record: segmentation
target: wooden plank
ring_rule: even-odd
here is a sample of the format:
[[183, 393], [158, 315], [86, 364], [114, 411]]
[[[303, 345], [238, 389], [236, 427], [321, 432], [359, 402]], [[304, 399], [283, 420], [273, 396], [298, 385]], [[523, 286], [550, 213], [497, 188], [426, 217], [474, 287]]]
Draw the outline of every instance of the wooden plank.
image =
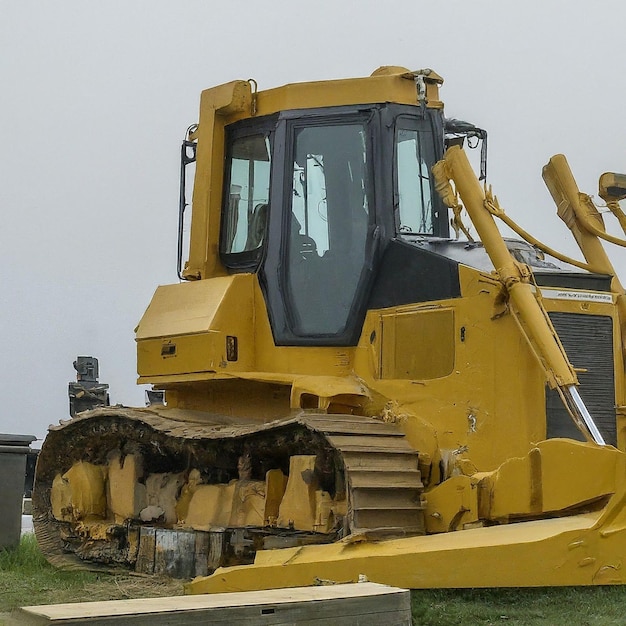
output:
[[163, 575], [175, 578], [192, 578], [195, 573], [194, 557], [195, 553], [195, 532], [187, 530], [157, 529], [156, 534], [154, 568], [154, 574]]
[[222, 559], [224, 551], [224, 537], [225, 531], [223, 530], [209, 532], [209, 537], [208, 560], [207, 566], [209, 571], [212, 572], [223, 564]]
[[142, 527], [140, 531], [139, 547], [135, 570], [140, 573], [150, 574], [154, 573], [155, 542], [156, 540], [156, 528]]
[[130, 526], [128, 529], [127, 539], [128, 545], [128, 561], [136, 565], [139, 551], [140, 541], [140, 527], [134, 526]]
[[182, 625], [207, 624], [274, 625], [292, 623], [307, 625], [332, 625], [344, 626], [357, 623], [362, 626], [398, 625], [407, 626], [411, 624], [410, 591], [373, 583], [358, 583], [326, 586], [295, 588], [239, 593], [206, 594], [190, 596], [54, 605], [22, 608], [16, 616], [20, 624], [32, 625], [65, 624], [92, 626], [157, 626], [161, 624]]
[[209, 573], [208, 570], [209, 536], [208, 532], [196, 532], [195, 539], [195, 576], [205, 576]]

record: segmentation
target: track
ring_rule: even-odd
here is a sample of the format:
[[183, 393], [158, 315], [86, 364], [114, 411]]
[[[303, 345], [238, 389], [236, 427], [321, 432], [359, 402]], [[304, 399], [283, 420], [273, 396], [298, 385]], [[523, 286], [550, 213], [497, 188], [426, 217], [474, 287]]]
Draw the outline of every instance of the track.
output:
[[[334, 500], [345, 499], [345, 514], [338, 516], [333, 530], [323, 534], [266, 524], [254, 527], [220, 529], [229, 542], [246, 540], [247, 550], [232, 546], [214, 561], [214, 565], [250, 562], [256, 549], [294, 545], [288, 542], [324, 543], [360, 533], [389, 536], [423, 534], [422, 486], [417, 454], [397, 427], [371, 418], [308, 413], [263, 424], [223, 416], [166, 409], [131, 409], [116, 407], [85, 412], [58, 426], [51, 427], [39, 457], [33, 501], [33, 518], [36, 535], [43, 552], [51, 563], [64, 568], [135, 567], [140, 531], [143, 538], [147, 527], [180, 529], [182, 524], [146, 523], [138, 519], [112, 520], [110, 512], [102, 519], [59, 520], [52, 515], [51, 492], [55, 476], [65, 474], [77, 461], [105, 467], [114, 452], [122, 457], [140, 454], [146, 474], [177, 472], [187, 477], [192, 468], [202, 472], [203, 483], [223, 485], [241, 478], [241, 457], [249, 458], [249, 478], [261, 481], [269, 469], [279, 469], [287, 475], [291, 456], [315, 455], [315, 483]], [[274, 536], [274, 543], [261, 543]]]

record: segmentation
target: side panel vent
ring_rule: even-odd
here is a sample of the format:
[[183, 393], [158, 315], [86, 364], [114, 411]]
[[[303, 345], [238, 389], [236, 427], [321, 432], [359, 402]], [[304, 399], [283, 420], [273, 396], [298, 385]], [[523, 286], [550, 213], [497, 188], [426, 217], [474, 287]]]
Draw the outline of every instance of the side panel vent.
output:
[[[578, 373], [580, 385], [580, 393], [589, 411], [606, 442], [616, 446], [616, 424], [613, 345], [613, 323], [611, 318], [606, 316], [551, 312], [549, 316], [573, 366], [587, 371]], [[585, 440], [563, 407], [557, 392], [548, 389], [546, 394], [547, 438], [564, 437], [580, 440]]]

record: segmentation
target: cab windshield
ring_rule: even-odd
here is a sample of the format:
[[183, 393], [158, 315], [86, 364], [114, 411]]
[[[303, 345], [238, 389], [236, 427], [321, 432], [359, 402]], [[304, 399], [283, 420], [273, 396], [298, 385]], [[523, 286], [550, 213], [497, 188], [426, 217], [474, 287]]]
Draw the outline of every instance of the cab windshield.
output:
[[289, 224], [286, 274], [293, 331], [302, 336], [341, 334], [347, 325], [364, 266], [370, 201], [369, 197], [369, 176], [365, 126], [355, 121], [344, 123], [296, 128], [294, 132], [291, 209], [288, 215]]

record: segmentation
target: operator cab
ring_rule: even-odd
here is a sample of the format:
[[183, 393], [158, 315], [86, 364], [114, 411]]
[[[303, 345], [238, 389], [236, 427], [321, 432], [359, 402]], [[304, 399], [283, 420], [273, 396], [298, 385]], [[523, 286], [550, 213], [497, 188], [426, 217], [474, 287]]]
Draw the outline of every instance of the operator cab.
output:
[[379, 104], [289, 111], [270, 116], [242, 120], [226, 127], [226, 158], [220, 246], [221, 262], [231, 271], [258, 271], [277, 345], [354, 345], [357, 341], [383, 255], [390, 242], [415, 238], [445, 238], [449, 236], [447, 212], [434, 188], [430, 169], [443, 155], [444, 128], [441, 111], [418, 106]]

